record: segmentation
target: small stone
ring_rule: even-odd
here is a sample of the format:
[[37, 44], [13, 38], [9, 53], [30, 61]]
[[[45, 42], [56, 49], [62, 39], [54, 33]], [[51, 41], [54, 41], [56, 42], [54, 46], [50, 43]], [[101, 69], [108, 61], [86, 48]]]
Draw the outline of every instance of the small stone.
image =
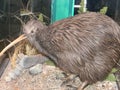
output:
[[5, 79], [6, 82], [10, 82], [12, 79], [8, 76], [6, 76]]
[[18, 77], [12, 72], [10, 72], [8, 77], [10, 77], [12, 79], [16, 79]]
[[13, 73], [17, 76], [18, 76], [22, 73], [21, 72], [20, 70], [16, 68]]
[[42, 72], [42, 64], [38, 64], [34, 66], [29, 69], [29, 73], [32, 75], [36, 75]]

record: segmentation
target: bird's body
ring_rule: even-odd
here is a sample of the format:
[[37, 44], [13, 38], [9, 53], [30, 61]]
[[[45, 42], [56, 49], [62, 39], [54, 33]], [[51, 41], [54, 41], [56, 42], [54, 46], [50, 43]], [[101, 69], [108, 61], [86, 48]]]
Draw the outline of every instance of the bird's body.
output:
[[24, 32], [28, 38], [31, 43], [42, 53], [46, 56], [52, 59], [56, 64], [56, 65], [64, 71], [68, 73], [73, 73], [71, 74], [79, 75], [81, 81], [85, 82], [86, 81], [90, 84], [94, 83], [98, 81], [104, 80], [112, 69], [118, 63], [120, 56], [120, 29], [119, 25], [115, 23], [112, 19], [102, 14], [89, 12], [90, 13], [85, 13], [81, 14], [56, 22], [55, 23], [48, 26], [43, 25], [41, 22], [34, 20], [29, 21], [24, 27]]

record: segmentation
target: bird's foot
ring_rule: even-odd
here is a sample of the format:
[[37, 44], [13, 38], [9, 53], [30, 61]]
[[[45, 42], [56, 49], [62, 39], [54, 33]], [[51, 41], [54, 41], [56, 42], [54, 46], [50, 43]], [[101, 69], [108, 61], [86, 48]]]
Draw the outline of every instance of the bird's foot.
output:
[[88, 85], [88, 81], [85, 81], [81, 84], [83, 85], [79, 85], [78, 90], [84, 90], [84, 88]]
[[64, 78], [62, 85], [61, 83], [61, 87], [65, 87], [72, 88], [72, 90], [77, 90], [77, 87], [75, 86], [73, 86], [73, 84], [75, 80], [75, 77], [76, 79], [77, 75], [66, 75], [65, 73], [66, 77], [65, 80]]
[[77, 76], [78, 75], [66, 75], [66, 77], [61, 85], [61, 86], [68, 85], [70, 85], [67, 83], [71, 82], [75, 82], [74, 81]]

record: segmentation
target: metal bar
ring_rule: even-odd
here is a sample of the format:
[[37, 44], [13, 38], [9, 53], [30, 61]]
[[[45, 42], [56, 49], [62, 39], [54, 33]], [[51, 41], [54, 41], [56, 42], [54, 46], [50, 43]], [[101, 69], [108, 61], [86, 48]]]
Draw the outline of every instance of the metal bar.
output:
[[74, 8], [80, 8], [82, 6], [78, 5], [74, 5]]

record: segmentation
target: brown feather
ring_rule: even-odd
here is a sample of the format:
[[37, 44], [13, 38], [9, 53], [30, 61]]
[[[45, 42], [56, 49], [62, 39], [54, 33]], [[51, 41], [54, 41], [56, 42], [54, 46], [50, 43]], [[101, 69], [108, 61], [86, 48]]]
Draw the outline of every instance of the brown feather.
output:
[[43, 25], [42, 23], [36, 20], [32, 20], [27, 23], [24, 27], [24, 32], [28, 38], [29, 40], [37, 49], [48, 57], [52, 59], [57, 65], [59, 67], [66, 72], [75, 74], [79, 76], [82, 82], [87, 81], [91, 84], [102, 80], [106, 78], [109, 73], [119, 60], [120, 56], [120, 28], [118, 24], [116, 23], [110, 18], [104, 15], [97, 13], [90, 12], [88, 13], [78, 14], [78, 15], [56, 22], [55, 23], [48, 26]]

